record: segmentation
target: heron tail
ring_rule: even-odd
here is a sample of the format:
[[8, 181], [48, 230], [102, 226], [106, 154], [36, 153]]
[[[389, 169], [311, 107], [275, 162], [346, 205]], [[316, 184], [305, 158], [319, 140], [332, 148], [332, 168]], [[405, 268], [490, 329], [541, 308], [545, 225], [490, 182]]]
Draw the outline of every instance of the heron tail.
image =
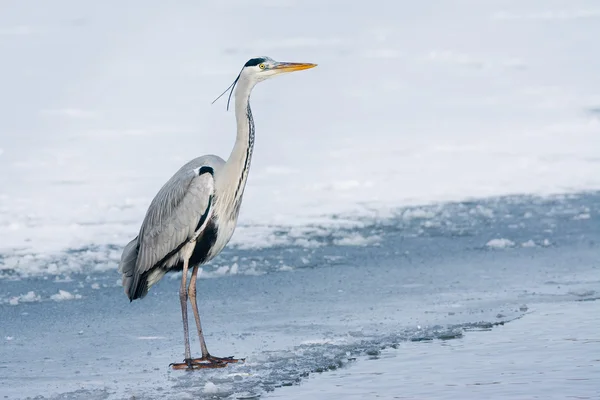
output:
[[137, 236], [125, 246], [121, 258], [118, 270], [122, 275], [122, 284], [125, 293], [132, 302], [136, 298], [135, 293], [138, 289], [133, 287], [133, 283], [136, 272], [135, 270], [139, 247], [138, 238]]

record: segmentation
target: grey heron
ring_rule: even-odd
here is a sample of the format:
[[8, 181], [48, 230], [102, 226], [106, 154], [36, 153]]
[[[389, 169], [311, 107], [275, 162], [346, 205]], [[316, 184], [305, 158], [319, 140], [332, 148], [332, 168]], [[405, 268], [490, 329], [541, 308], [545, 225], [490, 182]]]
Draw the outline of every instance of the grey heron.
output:
[[[168, 271], [183, 271], [179, 293], [183, 323], [185, 354], [183, 363], [170, 364], [175, 369], [219, 368], [238, 361], [232, 357], [214, 357], [208, 352], [201, 325], [196, 298], [196, 281], [199, 266], [207, 262], [220, 253], [229, 241], [235, 229], [252, 157], [255, 135], [255, 128], [249, 101], [252, 90], [257, 83], [283, 73], [313, 68], [317, 64], [277, 62], [268, 57], [258, 57], [247, 61], [235, 81], [223, 94], [230, 90], [228, 104], [235, 90], [235, 114], [237, 125], [237, 138], [227, 161], [215, 155], [207, 155], [196, 158], [181, 167], [164, 185], [151, 202], [137, 236], [124, 247], [119, 266], [124, 290], [130, 301], [144, 297], [152, 285], [156, 284]], [[192, 358], [190, 350], [187, 309], [189, 299], [194, 315], [201, 348], [201, 358]], [[187, 278], [190, 267], [192, 272], [188, 287]]]

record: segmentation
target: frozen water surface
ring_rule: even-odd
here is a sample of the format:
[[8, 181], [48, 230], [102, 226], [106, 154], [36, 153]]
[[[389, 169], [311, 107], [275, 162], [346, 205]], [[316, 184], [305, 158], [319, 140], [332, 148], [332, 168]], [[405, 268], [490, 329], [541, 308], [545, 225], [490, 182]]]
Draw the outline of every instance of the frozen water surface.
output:
[[[238, 263], [239, 269], [215, 265], [204, 268], [206, 279], [200, 280], [201, 312], [210, 350], [215, 354], [245, 357], [247, 362], [220, 370], [189, 373], [169, 371], [168, 364], [183, 358], [177, 277], [162, 280], [143, 301], [127, 302], [114, 271], [88, 270], [65, 276], [40, 275], [23, 278], [8, 275], [3, 281], [8, 299], [21, 296], [35, 301], [2, 304], [0, 382], [8, 398], [131, 398], [238, 398], [264, 396], [302, 396], [304, 385], [310, 398], [377, 394], [386, 399], [401, 395], [409, 398], [499, 396], [576, 396], [592, 398], [599, 393], [597, 373], [600, 344], [596, 332], [600, 279], [598, 256], [600, 194], [587, 194], [558, 199], [508, 198], [480, 202], [449, 204], [441, 208], [398, 211], [401, 216], [352, 230], [355, 236], [379, 236], [377, 244], [336, 246], [331, 243], [335, 238], [314, 236], [315, 247], [288, 246], [230, 250], [221, 258], [223, 264]], [[535, 242], [540, 245], [489, 248], [486, 244], [494, 237], [508, 238], [515, 243]], [[589, 210], [590, 220], [572, 218], [582, 209]], [[478, 387], [489, 384], [499, 385], [497, 390]], [[192, 349], [199, 351], [195, 338]], [[514, 228], [515, 219], [523, 224]]]
[[[600, 79], [600, 53], [595, 51], [600, 33], [600, 5], [593, 0], [371, 2], [345, 1], [218, 1], [184, 2], [168, 6], [159, 1], [87, 2], [60, 0], [51, 3], [3, 2], [0, 14], [0, 380], [0, 398], [77, 399], [294, 398], [600, 398], [598, 323], [600, 290]], [[127, 302], [116, 269], [122, 247], [135, 233], [154, 194], [180, 165], [199, 154], [214, 153], [226, 157], [234, 139], [234, 117], [221, 103], [209, 104], [231, 81], [246, 59], [259, 55], [320, 64], [316, 69], [260, 84], [252, 96], [258, 138], [238, 228], [229, 247], [202, 271], [200, 306], [210, 351], [217, 355], [246, 357], [246, 363], [219, 370], [189, 373], [169, 371], [168, 364], [183, 358], [177, 274], [165, 277], [143, 301]]]
[[374, 356], [365, 356], [351, 368], [313, 375], [303, 385], [278, 391], [265, 397], [271, 399], [325, 399], [332, 398], [355, 399], [375, 398], [396, 399], [432, 398], [440, 399], [527, 398], [562, 399], [568, 398], [595, 399], [600, 395], [598, 384], [600, 339], [596, 328], [600, 324], [598, 305], [592, 302], [545, 305], [539, 305], [526, 317], [487, 332], [470, 333], [460, 340], [449, 340], [426, 343], [408, 341], [401, 344], [397, 350], [387, 349]]

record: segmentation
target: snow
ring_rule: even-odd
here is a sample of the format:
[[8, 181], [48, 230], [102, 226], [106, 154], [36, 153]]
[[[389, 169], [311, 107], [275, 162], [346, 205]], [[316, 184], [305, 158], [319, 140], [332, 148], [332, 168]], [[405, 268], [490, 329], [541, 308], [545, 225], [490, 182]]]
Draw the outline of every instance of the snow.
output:
[[166, 339], [166, 337], [160, 336], [140, 336], [136, 338], [139, 340], [161, 340]]
[[[116, 14], [114, 0], [91, 5], [65, 0], [41, 13], [18, 1], [0, 14], [0, 48], [6, 61], [0, 65], [0, 106], [5, 111], [0, 121], [0, 250], [0, 268], [15, 267], [26, 273], [81, 271], [80, 256], [49, 266], [40, 257], [86, 247], [98, 254], [97, 270], [115, 269], [120, 249], [136, 234], [151, 199], [166, 180], [187, 160], [209, 152], [227, 157], [235, 136], [235, 118], [222, 103], [209, 104], [232, 80], [249, 57], [265, 54], [281, 60], [317, 62], [318, 68], [264, 82], [256, 88], [251, 101], [258, 135], [238, 227], [231, 244], [246, 248], [286, 245], [319, 246], [305, 232], [331, 231], [350, 221], [387, 215], [401, 207], [513, 194], [547, 195], [600, 189], [600, 120], [596, 111], [600, 106], [600, 53], [592, 51], [600, 34], [600, 9], [595, 1], [548, 2], [540, 0], [521, 2], [458, 0], [438, 3], [434, 14], [429, 3], [386, 2], [374, 7], [368, 2], [357, 2], [350, 8], [340, 1], [191, 3], [169, 8], [158, 2], [138, 2]], [[339, 245], [357, 244], [355, 236], [336, 238]], [[412, 218], [433, 218], [416, 210]], [[289, 235], [276, 235], [282, 227], [291, 230]], [[35, 258], [23, 263], [24, 254]]]
[[335, 245], [346, 246], [365, 246], [372, 245], [378, 242], [381, 238], [376, 235], [366, 236], [356, 233], [349, 235], [333, 241]]
[[212, 382], [208, 381], [204, 386], [204, 393], [211, 394], [215, 394], [219, 393], [219, 389], [217, 385], [216, 385]]
[[588, 213], [582, 213], [573, 217], [573, 219], [578, 220], [586, 220], [591, 218], [590, 214]]
[[409, 209], [403, 212], [402, 214], [402, 218], [409, 220], [414, 219], [428, 219], [433, 218], [435, 217], [435, 213], [430, 210], [427, 210], [419, 208], [415, 208], [413, 209]]
[[61, 290], [59, 290], [57, 294], [50, 296], [50, 299], [56, 301], [61, 301], [77, 299], [81, 299], [83, 297], [79, 294], [73, 294], [67, 291]]
[[41, 301], [41, 297], [34, 292], [33, 291], [29, 291], [28, 293], [16, 296], [14, 296], [8, 299], [8, 304], [11, 305], [15, 306], [19, 304], [20, 303], [37, 302]]
[[92, 118], [97, 116], [97, 113], [93, 111], [84, 110], [76, 108], [64, 108], [60, 109], [56, 109], [42, 110], [41, 115], [62, 117], [69, 118]]
[[231, 265], [229, 272], [231, 274], [237, 274], [239, 269], [239, 267], [237, 263], [235, 263]]
[[18, 26], [4, 27], [0, 28], [0, 36], [12, 36], [29, 35], [33, 33], [34, 33], [34, 31], [31, 27], [24, 25], [20, 25]]
[[495, 19], [518, 20], [544, 20], [548, 21], [557, 20], [593, 19], [600, 19], [600, 9], [576, 9], [572, 10], [547, 10], [534, 12], [522, 13], [499, 12], [493, 15]]
[[498, 239], [493, 239], [487, 242], [486, 246], [490, 248], [501, 249], [507, 248], [516, 246], [514, 242], [508, 239], [504, 238], [496, 238]]
[[[42, 296], [32, 291], [30, 291], [25, 294], [11, 297], [4, 301], [10, 305], [15, 306], [23, 303], [42, 302]], [[67, 291], [60, 290], [55, 294], [50, 296], [49, 299], [55, 301], [60, 301], [77, 299], [81, 299], [83, 297], [79, 294], [73, 294]]]

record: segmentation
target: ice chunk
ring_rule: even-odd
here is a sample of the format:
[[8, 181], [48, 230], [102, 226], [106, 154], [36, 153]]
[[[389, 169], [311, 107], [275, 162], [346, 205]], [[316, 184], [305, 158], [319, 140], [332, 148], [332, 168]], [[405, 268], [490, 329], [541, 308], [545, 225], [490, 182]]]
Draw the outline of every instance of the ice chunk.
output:
[[8, 304], [13, 305], [18, 305], [19, 303], [32, 302], [36, 302], [41, 301], [41, 297], [34, 292], [33, 291], [29, 291], [28, 293], [17, 296], [12, 297], [8, 300]]
[[501, 249], [515, 246], [514, 242], [508, 239], [504, 238], [496, 238], [498, 239], [493, 239], [487, 242], [486, 246], [490, 248], [494, 248]]
[[219, 390], [218, 386], [214, 384], [215, 383], [209, 381], [209, 382], [206, 383], [203, 390], [204, 390], [204, 393], [215, 394], [219, 392]]
[[56, 294], [52, 295], [50, 298], [55, 301], [61, 301], [77, 299], [81, 299], [83, 297], [79, 294], [73, 294], [67, 291], [61, 290]]

